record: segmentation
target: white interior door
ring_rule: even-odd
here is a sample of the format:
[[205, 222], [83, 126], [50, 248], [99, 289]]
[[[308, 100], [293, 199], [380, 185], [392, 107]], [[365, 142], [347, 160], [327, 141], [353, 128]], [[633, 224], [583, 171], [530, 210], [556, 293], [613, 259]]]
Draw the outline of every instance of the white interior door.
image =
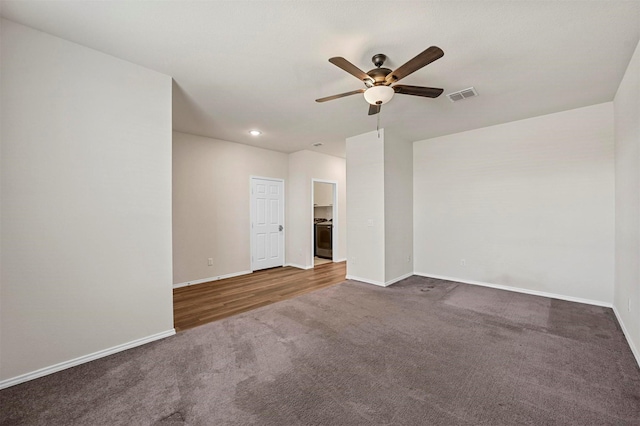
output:
[[251, 178], [251, 221], [252, 271], [284, 265], [284, 181], [261, 178]]

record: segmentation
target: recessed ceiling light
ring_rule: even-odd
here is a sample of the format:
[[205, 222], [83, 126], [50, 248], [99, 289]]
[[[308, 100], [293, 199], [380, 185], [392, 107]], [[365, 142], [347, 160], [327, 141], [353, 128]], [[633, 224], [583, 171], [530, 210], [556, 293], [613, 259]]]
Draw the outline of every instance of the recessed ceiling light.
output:
[[313, 143], [312, 146], [317, 147], [321, 146], [324, 144], [320, 142], [315, 142], [317, 143]]
[[249, 133], [254, 136], [258, 136], [261, 135], [262, 132], [258, 130], [251, 130]]

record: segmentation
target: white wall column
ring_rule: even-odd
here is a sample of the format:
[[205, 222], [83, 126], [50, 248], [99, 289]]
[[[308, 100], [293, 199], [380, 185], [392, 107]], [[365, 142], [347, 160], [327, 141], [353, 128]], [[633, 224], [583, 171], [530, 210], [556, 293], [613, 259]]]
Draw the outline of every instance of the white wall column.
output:
[[347, 198], [349, 202], [347, 214], [347, 250], [349, 254], [347, 266], [347, 278], [384, 286], [389, 285], [412, 274], [412, 236], [413, 232], [412, 201], [412, 144], [386, 133], [383, 129], [348, 138], [346, 142], [347, 162]]

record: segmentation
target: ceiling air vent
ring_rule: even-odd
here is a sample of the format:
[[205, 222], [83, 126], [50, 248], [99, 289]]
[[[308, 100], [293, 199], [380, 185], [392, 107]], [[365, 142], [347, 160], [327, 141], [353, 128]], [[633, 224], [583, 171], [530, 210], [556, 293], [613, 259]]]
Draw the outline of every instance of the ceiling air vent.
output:
[[463, 100], [472, 97], [478, 96], [478, 94], [474, 87], [470, 87], [470, 88], [465, 89], [445, 95], [453, 102], [455, 102]]

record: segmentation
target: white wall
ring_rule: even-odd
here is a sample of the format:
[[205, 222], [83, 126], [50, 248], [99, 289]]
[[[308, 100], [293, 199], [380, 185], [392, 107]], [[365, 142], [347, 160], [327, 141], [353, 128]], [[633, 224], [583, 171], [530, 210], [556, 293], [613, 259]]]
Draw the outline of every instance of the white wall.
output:
[[392, 131], [384, 131], [384, 175], [385, 255], [385, 283], [413, 274], [413, 263], [412, 259], [413, 245], [413, 154], [412, 143], [398, 138]]
[[171, 274], [171, 78], [76, 44], [3, 20], [1, 47], [3, 59], [1, 82], [2, 133], [1, 182], [1, 350], [0, 378], [5, 384], [26, 374], [80, 357], [173, 332]]
[[[286, 180], [288, 172], [288, 154], [190, 134], [173, 132], [173, 256], [174, 284], [179, 284], [251, 271], [250, 252], [250, 176], [277, 178]], [[208, 267], [208, 258], [213, 258], [213, 265]], [[289, 185], [285, 180], [285, 192]], [[285, 198], [285, 205], [290, 201]]]
[[414, 264], [416, 273], [513, 287], [609, 304], [613, 302], [614, 234], [614, 190], [613, 109], [612, 102], [432, 139], [414, 143]]
[[347, 232], [348, 250], [347, 277], [375, 283], [385, 283], [385, 245], [384, 222], [385, 218], [384, 195], [384, 129], [380, 129], [380, 138], [377, 131], [370, 132], [346, 139], [347, 160], [346, 165], [348, 185], [347, 192], [347, 197], [349, 201], [349, 208], [347, 212]]
[[[2, 168], [3, 161], [2, 150], [2, 143], [3, 137], [2, 128], [3, 114], [2, 116], [3, 104], [1, 100], [3, 96], [1, 87], [2, 83], [2, 75], [4, 74], [2, 60], [3, 56], [2, 52], [1, 39], [0, 42], [0, 369], [2, 364], [2, 324], [3, 320], [2, 305], [3, 307], [2, 275], [1, 271], [3, 270], [2, 263], [3, 256], [2, 255], [2, 243], [3, 237], [2, 226], [3, 228], [2, 213], [3, 198], [2, 191], [3, 186], [2, 179]], [[0, 18], [0, 36], [2, 33], [4, 20]], [[2, 374], [0, 370], [0, 381], [1, 380]]]
[[631, 346], [634, 350], [636, 358], [640, 365], [640, 103], [639, 99], [640, 89], [640, 43], [634, 54], [614, 99], [616, 184], [615, 191], [616, 204], [615, 231], [616, 238], [615, 251], [616, 256], [614, 305]]
[[337, 247], [333, 252], [333, 261], [341, 261], [346, 258], [347, 248], [346, 184], [345, 159], [312, 151], [304, 150], [289, 154], [289, 175], [287, 191], [287, 224], [286, 233], [287, 243], [286, 262], [297, 267], [308, 268], [313, 267], [312, 250], [313, 243], [312, 232], [312, 179], [317, 179], [337, 182], [337, 219], [334, 217], [334, 233], [333, 238], [337, 240]]

